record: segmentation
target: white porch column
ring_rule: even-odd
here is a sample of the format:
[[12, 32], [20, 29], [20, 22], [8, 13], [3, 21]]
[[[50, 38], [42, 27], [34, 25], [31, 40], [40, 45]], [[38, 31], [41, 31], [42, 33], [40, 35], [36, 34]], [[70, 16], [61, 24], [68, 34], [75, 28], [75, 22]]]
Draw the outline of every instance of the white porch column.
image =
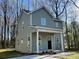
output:
[[52, 42], [52, 52], [54, 49], [54, 43], [53, 45], [54, 41], [54, 36], [51, 36]]
[[37, 30], [36, 35], [36, 41], [37, 53], [39, 53], [39, 32]]
[[63, 33], [61, 33], [61, 43], [62, 51], [64, 51], [64, 42], [63, 37]]

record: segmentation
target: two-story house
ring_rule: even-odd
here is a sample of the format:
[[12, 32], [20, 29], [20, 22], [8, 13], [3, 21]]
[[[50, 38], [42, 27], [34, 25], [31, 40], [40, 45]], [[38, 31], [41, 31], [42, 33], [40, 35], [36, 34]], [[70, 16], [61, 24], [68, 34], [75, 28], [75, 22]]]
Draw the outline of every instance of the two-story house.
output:
[[32, 11], [31, 12], [24, 9], [23, 9], [20, 20], [19, 19], [18, 28], [18, 32], [16, 40], [16, 45], [15, 46], [16, 50], [21, 52], [24, 53], [39, 53], [44, 51], [53, 50], [51, 51], [55, 50], [59, 50], [64, 51], [63, 38], [63, 22], [60, 20], [54, 19], [54, 18], [50, 11], [45, 7], [42, 7], [36, 10]]

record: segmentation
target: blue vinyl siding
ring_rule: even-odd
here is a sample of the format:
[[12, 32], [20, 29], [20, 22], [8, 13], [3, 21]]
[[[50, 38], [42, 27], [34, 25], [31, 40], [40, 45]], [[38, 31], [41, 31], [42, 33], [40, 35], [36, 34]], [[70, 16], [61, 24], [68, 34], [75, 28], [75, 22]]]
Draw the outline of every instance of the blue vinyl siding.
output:
[[[56, 27], [56, 23], [46, 10], [42, 9], [37, 10], [39, 11], [33, 12], [32, 19], [33, 19], [32, 22], [33, 25], [40, 26], [44, 27], [55, 28], [59, 29], [62, 28], [62, 22], [58, 22], [58, 27]], [[45, 18], [46, 20], [46, 25], [41, 25], [41, 18]]]

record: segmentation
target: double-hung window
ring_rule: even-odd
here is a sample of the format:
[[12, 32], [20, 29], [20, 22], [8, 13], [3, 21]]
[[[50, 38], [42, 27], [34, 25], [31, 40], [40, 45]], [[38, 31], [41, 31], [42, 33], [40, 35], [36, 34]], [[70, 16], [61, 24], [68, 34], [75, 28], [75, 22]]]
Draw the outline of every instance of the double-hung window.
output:
[[41, 25], [46, 25], [46, 18], [41, 18]]
[[56, 27], [60, 26], [59, 25], [57, 21], [56, 23]]

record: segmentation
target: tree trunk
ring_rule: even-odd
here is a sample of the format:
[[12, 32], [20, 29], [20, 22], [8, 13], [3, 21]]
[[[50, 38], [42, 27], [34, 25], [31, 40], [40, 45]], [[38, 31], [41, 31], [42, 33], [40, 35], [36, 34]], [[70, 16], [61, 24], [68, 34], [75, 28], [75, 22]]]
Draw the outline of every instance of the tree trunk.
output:
[[4, 48], [6, 48], [6, 10], [4, 13]]
[[68, 49], [69, 51], [70, 49], [70, 42], [68, 34], [67, 22], [67, 9], [65, 7], [65, 13], [66, 19], [65, 17], [65, 22], [66, 34], [66, 38]]

